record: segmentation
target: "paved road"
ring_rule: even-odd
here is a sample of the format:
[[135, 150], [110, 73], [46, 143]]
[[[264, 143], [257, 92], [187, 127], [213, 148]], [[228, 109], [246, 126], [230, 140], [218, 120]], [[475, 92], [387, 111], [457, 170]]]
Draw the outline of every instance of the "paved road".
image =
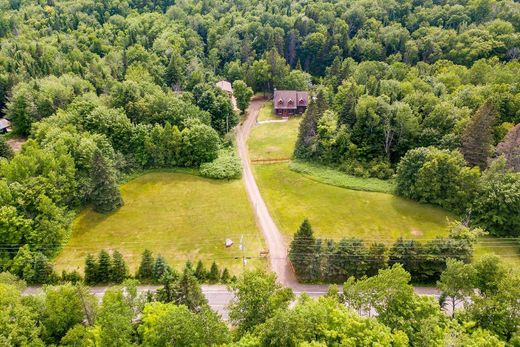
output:
[[247, 112], [247, 116], [245, 120], [241, 125], [237, 127], [237, 145], [243, 168], [243, 181], [255, 214], [257, 224], [263, 234], [269, 252], [270, 266], [271, 270], [276, 273], [279, 282], [285, 286], [297, 289], [298, 283], [287, 258], [287, 249], [281, 233], [271, 216], [258, 188], [257, 184], [253, 175], [248, 153], [247, 142], [251, 130], [256, 123], [258, 113], [265, 100], [260, 98], [256, 98], [252, 100]]
[[[202, 285], [202, 290], [208, 301], [208, 303], [212, 309], [221, 315], [224, 320], [228, 320], [228, 306], [233, 298], [233, 293], [224, 285]], [[297, 296], [304, 292], [314, 298], [324, 295], [327, 291], [329, 285], [298, 285], [299, 289], [293, 291]], [[433, 288], [423, 287], [415, 287], [416, 294], [432, 296], [438, 299], [439, 294], [437, 290]], [[90, 291], [101, 300], [106, 291], [110, 287], [106, 286], [100, 287], [90, 287]], [[161, 286], [147, 285], [137, 286], [138, 293], [144, 293], [150, 291], [155, 292]], [[39, 287], [29, 287], [25, 289], [23, 295], [34, 295], [40, 293], [43, 288]]]

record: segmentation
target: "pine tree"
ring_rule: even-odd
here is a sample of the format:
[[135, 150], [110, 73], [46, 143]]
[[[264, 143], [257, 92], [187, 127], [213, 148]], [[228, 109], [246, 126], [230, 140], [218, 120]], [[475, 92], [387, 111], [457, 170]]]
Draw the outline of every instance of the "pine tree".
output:
[[301, 280], [305, 281], [312, 280], [310, 273], [309, 273], [314, 260], [315, 242], [316, 242], [310, 222], [306, 219], [305, 219], [295, 234], [290, 246], [289, 257], [297, 275]]
[[198, 281], [202, 283], [203, 282], [205, 281], [207, 276], [207, 272], [201, 260], [200, 259], [197, 263], [197, 265], [194, 274]]
[[44, 284], [49, 283], [53, 270], [52, 266], [46, 256], [40, 252], [36, 252], [34, 256], [34, 275], [30, 282], [38, 284]]
[[480, 107], [467, 125], [461, 139], [461, 150], [467, 163], [471, 166], [479, 166], [482, 170], [486, 168], [488, 159], [492, 153], [493, 147], [493, 127], [496, 121], [496, 118], [493, 104], [490, 99]]
[[111, 280], [115, 283], [122, 283], [127, 276], [128, 272], [127, 266], [121, 253], [117, 250], [113, 252], [112, 259], [112, 265]]
[[222, 273], [221, 280], [220, 278], [221, 283], [227, 284], [230, 280], [230, 274], [228, 269], [226, 268], [225, 267]]
[[209, 272], [207, 277], [210, 283], [215, 283], [219, 281], [220, 276], [220, 272], [216, 263], [214, 262], [213, 262], [210, 269], [210, 272]]
[[7, 144], [4, 138], [0, 137], [0, 158], [2, 158], [11, 159], [14, 155], [14, 153], [10, 146]]
[[138, 269], [137, 275], [136, 277], [141, 280], [151, 280], [153, 279], [153, 275], [154, 261], [151, 251], [145, 249], [145, 251], [143, 252], [140, 265]]
[[166, 271], [160, 279], [159, 282], [164, 286], [157, 290], [157, 300], [161, 302], [166, 303], [173, 302], [175, 299], [175, 282], [176, 278], [174, 274], [170, 271]]
[[178, 305], [186, 305], [190, 310], [194, 312], [198, 312], [207, 305], [207, 301], [204, 295], [196, 278], [193, 274], [189, 269], [185, 269], [183, 273], [177, 282], [174, 289], [175, 295], [175, 303]]
[[295, 145], [294, 156], [300, 159], [309, 159], [314, 153], [314, 145], [317, 132], [317, 127], [318, 121], [327, 108], [327, 104], [324, 93], [320, 89], [315, 99], [311, 99], [309, 106], [306, 111], [300, 124], [298, 137]]
[[85, 282], [87, 285], [91, 285], [95, 284], [99, 282], [98, 279], [97, 271], [98, 265], [94, 257], [90, 254], [88, 254], [85, 260], [85, 269], [84, 267]]
[[162, 276], [167, 272], [171, 273], [171, 270], [168, 264], [163, 256], [159, 255], [158, 255], [155, 261], [153, 268], [153, 277], [154, 281], [159, 282]]
[[91, 194], [91, 198], [95, 211], [101, 213], [107, 213], [115, 210], [119, 208], [124, 204], [116, 181], [114, 171], [109, 162], [102, 154], [98, 148], [94, 153], [92, 160], [91, 178], [93, 183], [93, 190]]
[[111, 280], [112, 268], [111, 259], [109, 254], [105, 249], [101, 250], [98, 256], [98, 262], [97, 277], [99, 282], [102, 283], [109, 283]]

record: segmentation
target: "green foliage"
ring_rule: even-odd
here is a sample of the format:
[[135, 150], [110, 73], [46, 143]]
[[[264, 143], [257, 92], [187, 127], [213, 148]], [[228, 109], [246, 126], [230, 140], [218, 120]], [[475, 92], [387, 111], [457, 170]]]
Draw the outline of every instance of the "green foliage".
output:
[[126, 264], [122, 255], [119, 251], [115, 250], [112, 254], [111, 269], [111, 281], [114, 283], [122, 283], [124, 280], [128, 275], [128, 269]]
[[0, 137], [0, 158], [11, 159], [14, 155], [14, 153], [10, 146], [7, 144], [6, 140], [2, 137]]
[[520, 237], [520, 173], [507, 172], [505, 158], [500, 158], [494, 162], [490, 168], [480, 177], [479, 191], [472, 202], [471, 207], [473, 218], [471, 222], [488, 230], [491, 234], [501, 237]]
[[212, 310], [205, 309], [197, 313], [192, 312], [185, 306], [179, 306], [171, 304], [157, 303], [147, 304], [143, 312], [142, 324], [139, 328], [139, 333], [145, 346], [160, 346], [171, 345], [186, 346], [195, 345], [199, 346], [206, 345], [218, 345], [226, 343], [230, 341], [230, 334], [228, 328]]
[[124, 204], [117, 184], [113, 170], [109, 165], [109, 163], [103, 155], [100, 150], [99, 150], [94, 153], [92, 161], [92, 180], [94, 188], [91, 195], [91, 198], [96, 212], [105, 213], [111, 212], [119, 208]]
[[98, 283], [98, 264], [95, 258], [90, 254], [86, 255], [84, 271], [85, 277], [85, 283], [89, 285]]
[[99, 337], [100, 343], [104, 346], [119, 346], [130, 345], [132, 332], [133, 332], [132, 321], [134, 317], [134, 313], [125, 296], [122, 289], [108, 289], [103, 296], [103, 301], [96, 319], [96, 326], [99, 330]]
[[242, 274], [237, 282], [231, 284], [230, 286], [235, 296], [229, 308], [229, 316], [232, 322], [237, 326], [239, 335], [242, 336], [246, 333], [251, 331], [258, 325], [273, 317], [278, 310], [286, 309], [294, 296], [291, 290], [286, 288], [282, 288], [276, 281], [275, 275], [271, 273], [267, 273], [259, 271], [247, 271]]
[[151, 251], [147, 250], [146, 248], [142, 255], [141, 262], [138, 269], [136, 276], [138, 279], [143, 280], [151, 280], [153, 277], [154, 260]]
[[110, 283], [112, 278], [112, 261], [109, 254], [106, 250], [101, 250], [98, 256], [97, 265], [97, 279], [98, 283]]
[[[210, 270], [207, 275], [207, 279], [208, 279], [210, 283], [218, 283], [222, 276], [222, 283], [226, 283], [227, 279], [225, 278], [223, 273], [221, 277], [220, 271], [217, 264], [214, 262], [212, 262], [212, 264], [210, 268]], [[229, 272], [227, 276], [228, 278], [229, 276]]]
[[465, 162], [460, 152], [440, 150], [433, 147], [413, 149], [404, 156], [398, 166], [396, 181], [396, 193], [402, 196], [423, 202], [431, 203], [461, 212], [465, 211], [475, 194], [478, 184], [479, 172], [478, 168], [471, 169], [465, 166]]
[[249, 105], [251, 97], [253, 96], [253, 91], [244, 81], [240, 80], [233, 81], [233, 94], [236, 99], [237, 106], [240, 110], [242, 114], [244, 114]]
[[314, 258], [314, 250], [316, 241], [314, 237], [312, 228], [308, 220], [305, 219], [295, 234], [291, 243], [289, 251], [289, 257], [296, 273], [302, 281], [306, 281], [310, 280], [311, 268], [315, 261]]
[[495, 125], [496, 119], [493, 105], [491, 101], [486, 101], [478, 110], [467, 125], [461, 139], [461, 151], [463, 154], [465, 159], [470, 166], [479, 166], [483, 171], [487, 166], [487, 161], [492, 152], [493, 136], [493, 126]]
[[207, 301], [198, 283], [197, 279], [189, 268], [185, 268], [182, 274], [178, 280], [175, 284], [174, 290], [175, 302], [178, 305], [183, 305], [187, 307], [190, 311], [197, 312], [201, 311], [207, 307]]
[[219, 156], [211, 162], [207, 163], [203, 163], [200, 167], [200, 174], [205, 177], [217, 179], [236, 179], [241, 177], [242, 173], [242, 168], [240, 160], [234, 152], [228, 151], [221, 151]]

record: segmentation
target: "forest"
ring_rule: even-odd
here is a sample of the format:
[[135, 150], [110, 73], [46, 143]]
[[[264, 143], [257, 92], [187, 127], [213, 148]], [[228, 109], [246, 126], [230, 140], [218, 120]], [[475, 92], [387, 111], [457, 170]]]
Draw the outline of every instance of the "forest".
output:
[[[355, 176], [396, 180], [396, 195], [439, 206], [458, 214], [466, 227], [481, 228], [491, 235], [516, 239], [520, 236], [520, 3], [510, 0], [249, 0], [100, 0], [0, 0], [0, 117], [10, 120], [13, 132], [0, 136], [0, 233], [1, 307], [0, 342], [9, 346], [54, 344], [75, 345], [92, 339], [101, 345], [163, 344], [204, 345], [236, 342], [236, 346], [360, 344], [365, 333], [386, 346], [426, 346], [450, 337], [454, 346], [518, 345], [518, 301], [510, 300], [514, 292], [500, 268], [490, 290], [488, 282], [474, 284], [481, 293], [460, 321], [447, 319], [436, 306], [411, 295], [386, 302], [373, 293], [378, 319], [363, 319], [338, 304], [338, 296], [312, 301], [302, 297], [294, 309], [284, 310], [293, 298], [284, 290], [262, 304], [263, 316], [231, 316], [238, 329], [231, 333], [215, 314], [205, 308], [174, 300], [174, 294], [142, 304], [130, 283], [125, 291], [114, 288], [99, 306], [81, 285], [48, 286], [42, 296], [20, 297], [24, 283], [48, 282], [52, 260], [70, 237], [72, 221], [79, 210], [90, 205], [99, 213], [110, 213], [125, 204], [117, 186], [130, 175], [152, 169], [183, 167], [200, 169], [201, 175], [222, 180], [240, 177], [240, 163], [234, 152], [232, 129], [239, 123], [253, 93], [269, 94], [274, 88], [306, 90], [314, 95], [301, 123], [294, 158], [326, 165]], [[375, 279], [392, 271], [408, 287], [409, 277], [425, 271], [442, 282], [442, 274], [453, 267], [469, 266], [466, 240], [445, 249], [464, 249], [458, 262], [408, 264], [398, 253], [389, 262], [363, 269]], [[223, 79], [233, 82], [240, 112], [236, 112], [228, 96], [214, 84]], [[358, 292], [351, 305], [356, 308], [371, 282], [360, 275], [355, 284], [348, 282]], [[349, 271], [313, 274], [340, 283], [351, 280]], [[425, 316], [414, 326], [401, 326], [404, 317], [420, 310]], [[308, 317], [322, 314], [321, 335], [314, 332], [317, 326], [304, 326]], [[361, 247], [360, 240], [344, 240], [334, 248]], [[26, 141], [16, 154], [7, 143], [14, 138]], [[287, 337], [277, 328], [292, 323], [295, 336]], [[54, 305], [70, 305], [71, 314], [61, 317]], [[489, 306], [497, 310], [496, 326], [489, 326]], [[168, 321], [176, 335], [157, 324], [157, 319]], [[419, 328], [430, 323], [439, 327], [430, 332]], [[142, 317], [137, 327], [132, 325], [136, 316]], [[184, 280], [193, 284], [188, 269]], [[276, 287], [272, 278], [261, 281]], [[329, 317], [337, 316], [338, 327]], [[22, 279], [11, 278], [7, 270]], [[345, 269], [349, 264], [334, 265]]]

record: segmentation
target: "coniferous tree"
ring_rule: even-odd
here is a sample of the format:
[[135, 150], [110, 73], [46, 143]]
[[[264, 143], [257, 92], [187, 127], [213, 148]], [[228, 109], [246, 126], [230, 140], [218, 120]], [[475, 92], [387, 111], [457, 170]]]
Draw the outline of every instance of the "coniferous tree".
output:
[[158, 255], [155, 261], [153, 268], [153, 277], [154, 281], [160, 281], [160, 280], [165, 273], [170, 273], [172, 272], [168, 264], [163, 256], [159, 255]]
[[32, 283], [43, 284], [49, 283], [51, 276], [53, 272], [52, 266], [46, 256], [40, 252], [36, 252], [34, 256], [34, 275], [31, 281]]
[[99, 282], [102, 283], [108, 283], [110, 282], [112, 278], [111, 273], [112, 275], [112, 265], [110, 256], [108, 252], [105, 249], [101, 250], [98, 257], [98, 261], [97, 276]]
[[98, 283], [98, 279], [97, 272], [98, 266], [97, 262], [94, 257], [90, 254], [86, 255], [84, 272], [85, 280], [85, 284], [90, 285]]
[[210, 270], [207, 276], [207, 280], [208, 279], [210, 283], [215, 283], [219, 281], [220, 276], [220, 272], [216, 263], [217, 262], [213, 262], [211, 266]]
[[201, 282], [205, 281], [207, 276], [207, 272], [202, 261], [200, 259], [197, 263], [197, 265], [194, 274], [198, 281]]
[[313, 263], [314, 262], [315, 240], [310, 222], [306, 219], [305, 219], [295, 234], [290, 246], [289, 257], [298, 277], [304, 281], [310, 280], [310, 270]]
[[461, 150], [467, 163], [471, 166], [479, 166], [482, 170], [486, 168], [488, 159], [492, 153], [493, 145], [493, 129], [496, 119], [493, 103], [489, 99], [479, 108], [466, 127], [461, 139]]
[[164, 286], [157, 290], [157, 300], [161, 302], [167, 303], [175, 301], [175, 284], [176, 278], [173, 272], [166, 271], [163, 275], [158, 281]]
[[10, 146], [7, 144], [4, 138], [0, 137], [0, 158], [2, 158], [11, 159], [14, 155], [14, 153]]
[[377, 275], [379, 270], [386, 268], [386, 256], [385, 258], [386, 249], [385, 245], [381, 243], [374, 243], [368, 248], [367, 253], [367, 265], [366, 274], [368, 277]]
[[92, 160], [91, 178], [93, 183], [93, 190], [91, 194], [91, 198], [95, 211], [101, 213], [106, 213], [111, 212], [119, 208], [124, 204], [116, 181], [114, 171], [109, 162], [103, 155], [99, 149], [94, 152]]
[[220, 278], [221, 283], [227, 284], [230, 280], [230, 274], [228, 269], [226, 268], [225, 267], [222, 273], [221, 278], [221, 280]]
[[139, 266], [137, 274], [137, 278], [141, 280], [152, 280], [153, 278], [154, 260], [151, 251], [150, 251], [146, 249], [145, 250], [142, 255], [140, 266]]
[[115, 250], [112, 256], [112, 265], [111, 280], [115, 283], [122, 283], [127, 276], [128, 274], [128, 269], [126, 264], [122, 255], [119, 251]]
[[174, 292], [175, 290], [175, 303], [178, 305], [186, 305], [190, 310], [194, 312], [198, 312], [207, 305], [207, 301], [201, 289], [196, 277], [195, 277], [190, 269], [186, 268], [181, 276], [175, 285]]
[[317, 128], [319, 120], [328, 107], [323, 90], [319, 90], [315, 98], [311, 98], [309, 105], [300, 124], [298, 137], [295, 145], [294, 156], [300, 159], [307, 159], [313, 156], [315, 149], [315, 142], [318, 131]]

